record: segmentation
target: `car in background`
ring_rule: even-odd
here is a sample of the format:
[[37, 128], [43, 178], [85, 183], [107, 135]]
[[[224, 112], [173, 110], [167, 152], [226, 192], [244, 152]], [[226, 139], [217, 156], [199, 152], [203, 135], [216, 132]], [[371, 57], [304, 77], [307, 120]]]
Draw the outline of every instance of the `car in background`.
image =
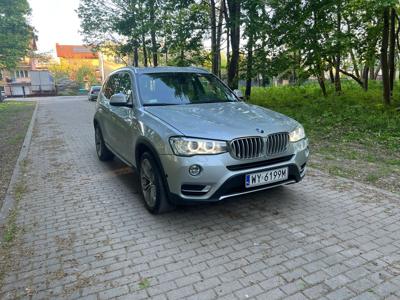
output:
[[88, 96], [88, 100], [91, 101], [97, 100], [99, 93], [101, 89], [101, 86], [92, 86], [89, 91]]
[[302, 125], [290, 118], [277, 112], [241, 101], [239, 90], [232, 91], [215, 76], [202, 69], [196, 68], [163, 67], [151, 68], [133, 68], [129, 67], [118, 70], [110, 74], [98, 97], [94, 122], [96, 149], [99, 159], [103, 161], [112, 159], [114, 155], [130, 166], [138, 170], [141, 190], [147, 209], [152, 213], [160, 213], [173, 208], [176, 204], [209, 202], [268, 189], [273, 187], [300, 182], [305, 175], [307, 162], [309, 154], [308, 141]]

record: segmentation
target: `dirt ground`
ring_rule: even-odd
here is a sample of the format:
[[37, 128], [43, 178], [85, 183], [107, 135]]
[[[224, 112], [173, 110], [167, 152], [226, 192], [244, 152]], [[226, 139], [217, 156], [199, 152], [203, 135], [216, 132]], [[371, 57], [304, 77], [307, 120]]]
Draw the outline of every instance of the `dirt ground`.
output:
[[323, 144], [315, 145], [312, 148], [312, 153], [310, 161], [310, 166], [323, 171], [332, 175], [343, 177], [367, 184], [389, 191], [400, 194], [400, 154], [393, 151], [389, 151], [383, 147], [378, 145], [372, 145], [334, 144], [327, 141]]

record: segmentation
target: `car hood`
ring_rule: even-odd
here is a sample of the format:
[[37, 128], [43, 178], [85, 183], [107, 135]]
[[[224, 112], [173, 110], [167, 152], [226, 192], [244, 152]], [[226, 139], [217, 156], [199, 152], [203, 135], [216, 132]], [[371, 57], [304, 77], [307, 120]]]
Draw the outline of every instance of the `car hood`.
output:
[[271, 133], [278, 132], [288, 132], [293, 130], [298, 124], [296, 121], [282, 114], [260, 107], [242, 102], [231, 102], [227, 103], [212, 103], [181, 105], [145, 107], [146, 111], [172, 126], [186, 136], [215, 139], [227, 140], [231, 140], [238, 137], [249, 136], [266, 136]]

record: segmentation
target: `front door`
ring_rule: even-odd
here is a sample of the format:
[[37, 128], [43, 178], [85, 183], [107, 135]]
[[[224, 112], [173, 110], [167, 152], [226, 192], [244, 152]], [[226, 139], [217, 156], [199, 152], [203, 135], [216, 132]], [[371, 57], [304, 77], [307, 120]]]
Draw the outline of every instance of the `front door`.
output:
[[121, 157], [130, 163], [133, 163], [133, 139], [135, 135], [137, 125], [133, 105], [134, 105], [132, 89], [132, 82], [131, 75], [127, 72], [119, 72], [118, 83], [115, 87], [114, 93], [124, 93], [127, 97], [129, 106], [111, 106], [111, 116], [112, 122], [111, 131], [113, 148]]

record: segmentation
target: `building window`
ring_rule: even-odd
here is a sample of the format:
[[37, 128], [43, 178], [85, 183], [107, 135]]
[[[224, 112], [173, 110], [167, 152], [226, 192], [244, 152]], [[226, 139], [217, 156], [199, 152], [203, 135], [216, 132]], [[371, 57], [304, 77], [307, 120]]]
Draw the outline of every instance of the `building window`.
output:
[[29, 72], [26, 70], [16, 70], [15, 73], [15, 78], [28, 78], [29, 76]]

